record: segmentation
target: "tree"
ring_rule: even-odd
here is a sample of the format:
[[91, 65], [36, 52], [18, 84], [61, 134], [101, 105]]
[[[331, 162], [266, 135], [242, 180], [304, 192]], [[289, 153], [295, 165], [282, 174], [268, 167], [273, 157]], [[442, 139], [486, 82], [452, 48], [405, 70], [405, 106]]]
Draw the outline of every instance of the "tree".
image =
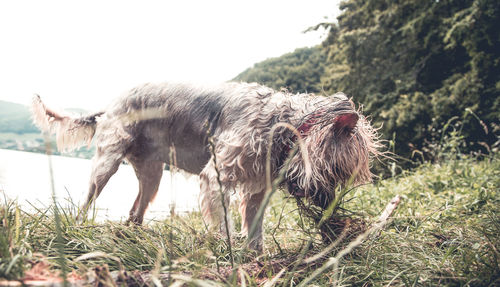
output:
[[257, 81], [275, 88], [286, 87], [298, 92], [321, 92], [327, 95], [342, 91], [364, 106], [366, 113], [371, 115], [374, 125], [382, 125], [381, 134], [387, 139], [396, 138], [396, 153], [408, 157], [416, 150], [423, 150], [426, 145], [450, 119], [459, 118], [463, 123], [462, 132], [469, 149], [479, 149], [486, 143], [491, 146], [497, 139], [495, 127], [500, 127], [500, 6], [496, 0], [435, 0], [431, 1], [397, 0], [348, 0], [341, 3], [342, 12], [337, 23], [322, 23], [314, 27], [326, 26], [330, 28], [328, 36], [320, 46], [310, 49], [299, 49], [292, 53], [259, 63], [238, 76], [237, 80]]
[[[431, 136], [431, 132], [454, 116], [461, 117], [466, 110], [474, 113], [491, 128], [499, 120], [500, 65], [499, 6], [496, 0], [460, 1], [453, 0], [427, 1], [402, 0], [398, 1], [366, 0], [362, 1], [351, 0], [341, 3], [342, 14], [338, 18], [338, 24], [333, 24], [329, 36], [324, 45], [328, 57], [322, 84], [327, 92], [343, 90], [365, 105], [368, 113], [372, 114], [375, 122], [383, 125], [382, 132], [387, 137], [397, 134], [396, 150], [401, 154], [408, 156], [412, 149], [420, 149]], [[495, 139], [491, 132], [486, 133], [476, 118], [470, 117], [465, 119], [463, 132], [468, 142], [485, 141], [491, 144]]]

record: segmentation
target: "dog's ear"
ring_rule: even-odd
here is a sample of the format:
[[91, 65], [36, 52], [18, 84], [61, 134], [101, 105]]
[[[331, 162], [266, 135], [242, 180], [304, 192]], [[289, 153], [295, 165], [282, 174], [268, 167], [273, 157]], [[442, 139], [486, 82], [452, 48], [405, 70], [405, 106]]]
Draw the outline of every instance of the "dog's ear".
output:
[[355, 127], [359, 118], [358, 114], [355, 112], [351, 112], [353, 113], [347, 113], [339, 115], [335, 117], [332, 129], [337, 132], [342, 131], [344, 130], [349, 132], [353, 130]]

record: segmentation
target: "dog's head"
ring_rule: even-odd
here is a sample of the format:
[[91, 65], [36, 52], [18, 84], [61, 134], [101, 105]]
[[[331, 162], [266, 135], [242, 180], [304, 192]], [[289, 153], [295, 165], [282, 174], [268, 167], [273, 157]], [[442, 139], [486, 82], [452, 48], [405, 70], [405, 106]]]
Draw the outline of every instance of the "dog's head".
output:
[[336, 94], [334, 99], [324, 103], [307, 116], [297, 128], [301, 135], [300, 139], [295, 136], [292, 140], [297, 144], [303, 145], [291, 158], [286, 168], [286, 181], [290, 194], [299, 197], [306, 197], [319, 207], [326, 208], [335, 197], [335, 189], [340, 186], [364, 184], [371, 181], [370, 162], [373, 157], [379, 155], [381, 146], [376, 132], [360, 111], [355, 109], [354, 103], [342, 94]]

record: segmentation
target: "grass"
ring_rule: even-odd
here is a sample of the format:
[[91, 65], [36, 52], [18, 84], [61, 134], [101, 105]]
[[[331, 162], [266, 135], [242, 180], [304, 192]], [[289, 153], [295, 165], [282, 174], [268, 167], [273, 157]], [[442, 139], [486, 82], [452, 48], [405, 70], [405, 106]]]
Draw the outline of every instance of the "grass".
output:
[[[259, 257], [244, 248], [244, 238], [234, 238], [230, 251], [226, 239], [206, 230], [200, 214], [196, 212], [160, 221], [148, 222], [144, 227], [128, 226], [118, 222], [99, 223], [93, 220], [78, 224], [74, 219], [78, 209], [74, 206], [57, 206], [60, 220], [56, 220], [53, 207], [33, 213], [24, 212], [15, 202], [6, 199], [0, 206], [0, 278], [19, 280], [33, 273], [33, 267], [42, 262], [50, 274], [62, 274], [59, 248], [63, 248], [65, 266], [74, 272], [67, 277], [102, 282], [105, 286], [114, 284], [139, 285], [147, 283], [151, 285], [187, 284], [192, 286], [237, 285], [256, 286], [261, 284], [295, 286], [307, 279], [309, 285], [330, 286], [335, 282], [339, 286], [499, 286], [500, 279], [500, 154], [497, 152], [481, 159], [460, 155], [450, 156], [435, 164], [427, 163], [412, 171], [359, 188], [346, 195], [341, 206], [345, 213], [356, 219], [362, 219], [369, 224], [375, 220], [390, 200], [398, 193], [403, 198], [390, 223], [381, 232], [370, 235], [356, 248], [347, 253], [332, 267], [326, 264], [343, 250], [353, 238], [343, 241], [318, 260], [310, 262], [306, 260], [326, 248], [312, 222], [300, 216], [292, 199], [277, 195], [272, 198], [265, 217], [265, 253]], [[236, 227], [241, 220], [234, 205], [230, 208]], [[62, 238], [56, 241], [58, 230]], [[236, 266], [231, 269], [231, 258]], [[302, 252], [308, 241], [310, 246]]]

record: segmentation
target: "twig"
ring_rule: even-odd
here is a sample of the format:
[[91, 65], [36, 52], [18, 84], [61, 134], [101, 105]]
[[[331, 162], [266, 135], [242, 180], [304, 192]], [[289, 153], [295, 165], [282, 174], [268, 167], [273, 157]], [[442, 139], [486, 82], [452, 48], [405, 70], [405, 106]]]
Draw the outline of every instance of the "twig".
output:
[[286, 268], [282, 268], [280, 272], [277, 274], [270, 280], [264, 283], [263, 287], [270, 287], [275, 285], [278, 280], [286, 270]]
[[400, 195], [396, 195], [387, 205], [383, 212], [382, 213], [379, 217], [378, 221], [374, 224], [373, 228], [379, 229], [379, 233], [383, 227], [387, 224], [389, 218], [394, 211], [397, 207], [400, 202], [401, 198]]
[[225, 229], [227, 237], [227, 241], [229, 252], [231, 264], [231, 268], [232, 268], [234, 272], [234, 260], [232, 251], [232, 247], [229, 228], [228, 217], [228, 211], [225, 202], [224, 196], [223, 187], [220, 177], [220, 172], [218, 168], [217, 167], [216, 154], [215, 145], [212, 139], [210, 138], [209, 140], [209, 144], [211, 148], [213, 160], [214, 168], [216, 172], [217, 176], [217, 180], [219, 187], [219, 191], [221, 199], [221, 203], [223, 208], [224, 216], [224, 221]]
[[[170, 222], [168, 246], [169, 248], [168, 253], [167, 251], [168, 265], [169, 269], [168, 270], [167, 285], [170, 285], [172, 281], [171, 275], [172, 271], [172, 267], [173, 233], [172, 229], [173, 225], [173, 219], [175, 215], [175, 192], [171, 198], [170, 209]], [[169, 167], [170, 177], [171, 191], [175, 190], [174, 187], [174, 174], [177, 170], [176, 150], [173, 144], [170, 148], [170, 153], [169, 158], [170, 156]]]
[[281, 223], [282, 217], [283, 219], [283, 214], [285, 206], [284, 204], [281, 209], [280, 215], [278, 219], [278, 221], [276, 226], [271, 234], [274, 242], [279, 250], [280, 254], [283, 254], [283, 251], [280, 245], [276, 239], [275, 235], [277, 230], [279, 227]]

